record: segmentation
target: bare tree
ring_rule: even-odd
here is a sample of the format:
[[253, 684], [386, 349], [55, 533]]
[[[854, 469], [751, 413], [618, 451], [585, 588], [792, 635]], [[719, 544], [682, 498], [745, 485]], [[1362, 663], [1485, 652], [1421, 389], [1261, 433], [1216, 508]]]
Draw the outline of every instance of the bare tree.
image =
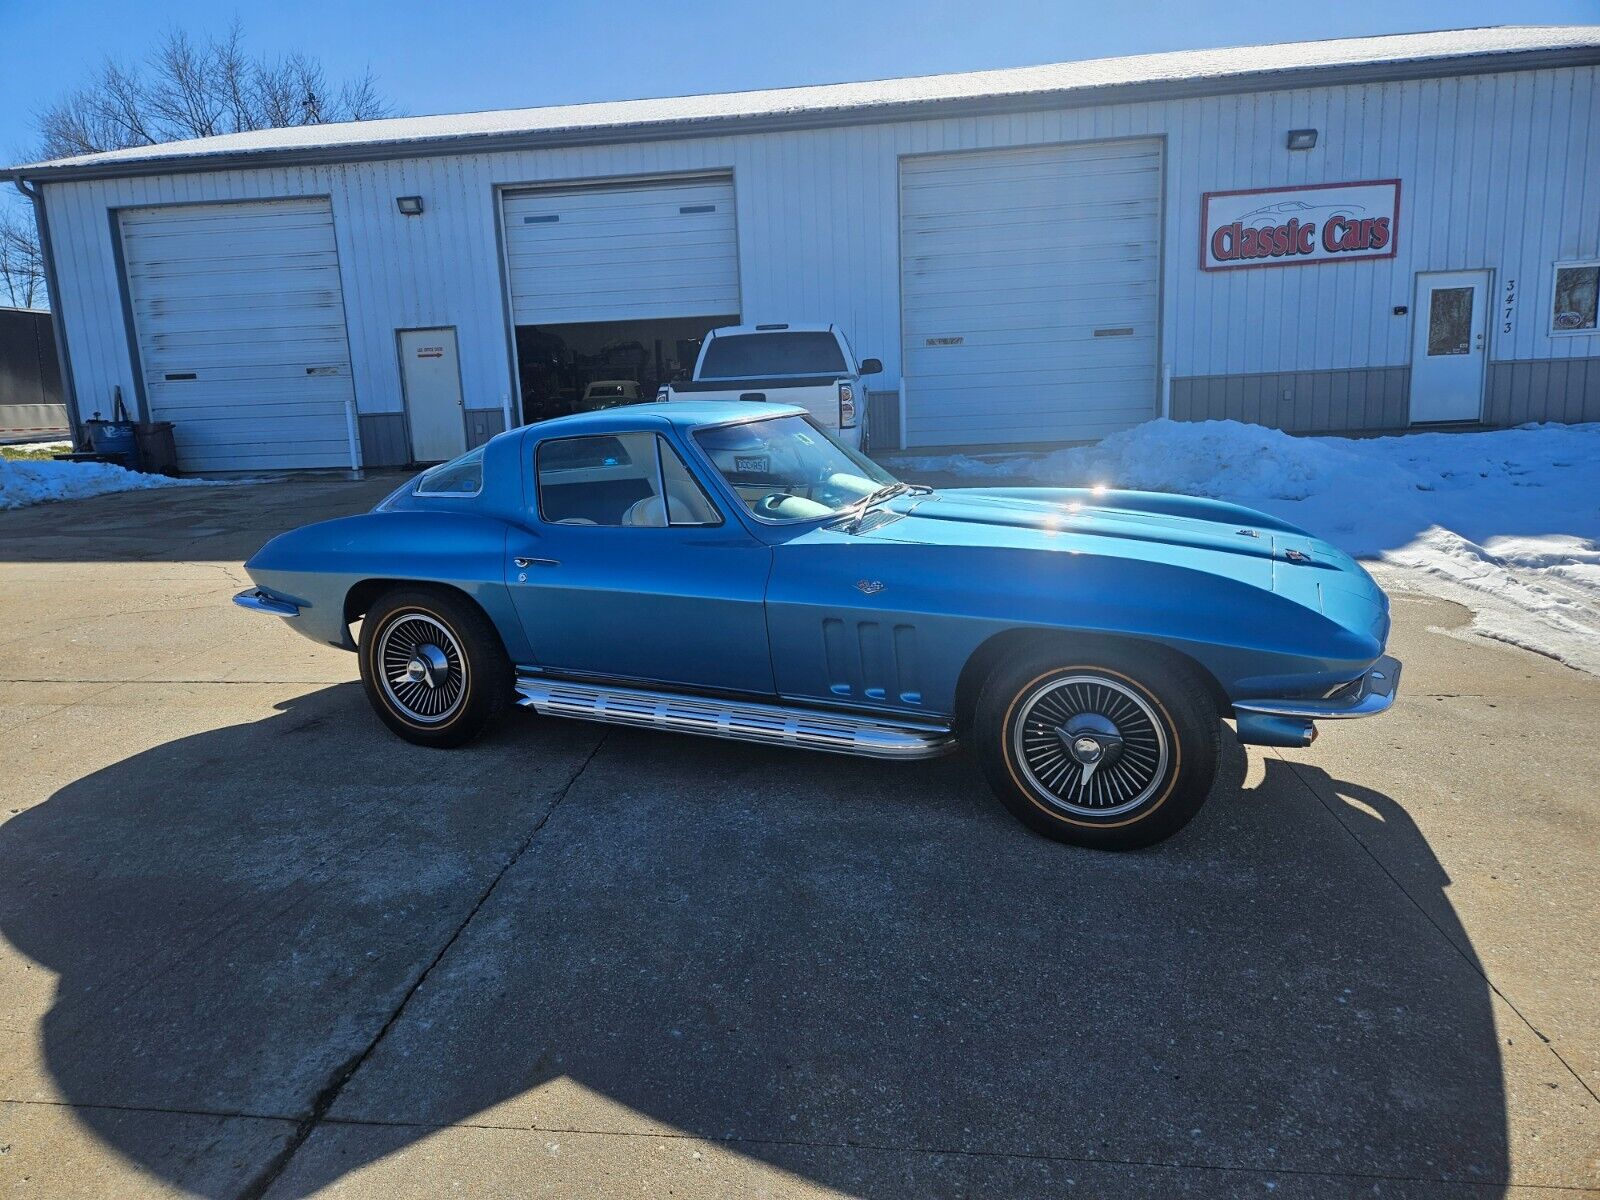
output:
[[0, 294], [10, 306], [25, 308], [45, 307], [47, 303], [43, 263], [31, 214], [25, 215], [19, 210], [0, 211]]
[[[340, 84], [330, 83], [318, 59], [298, 52], [275, 59], [250, 55], [237, 21], [223, 36], [197, 40], [179, 29], [164, 34], [143, 60], [130, 64], [107, 59], [84, 84], [36, 113], [40, 137], [36, 157], [50, 159], [260, 129], [379, 118], [394, 111], [380, 95], [370, 71]], [[11, 256], [0, 262], [0, 285], [18, 295], [8, 263], [38, 260], [37, 240], [30, 223], [13, 212], [3, 218], [8, 248], [12, 229], [26, 240], [3, 252]], [[42, 299], [42, 284], [29, 294]]]
[[336, 85], [329, 82], [318, 59], [297, 52], [275, 60], [249, 54], [240, 25], [235, 24], [225, 35], [198, 42], [180, 29], [166, 33], [141, 63], [131, 66], [107, 59], [86, 84], [38, 113], [42, 157], [53, 158], [267, 128], [374, 119], [391, 114], [391, 108], [379, 95], [371, 72]]

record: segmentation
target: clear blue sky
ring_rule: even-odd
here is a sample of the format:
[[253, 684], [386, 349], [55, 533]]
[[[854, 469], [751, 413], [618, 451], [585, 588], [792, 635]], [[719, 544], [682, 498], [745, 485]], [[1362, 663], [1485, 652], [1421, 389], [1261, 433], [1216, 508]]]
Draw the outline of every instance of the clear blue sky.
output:
[[418, 114], [881, 78], [1170, 50], [1508, 23], [1600, 23], [1600, 0], [1351, 0], [1347, 3], [1286, 5], [1262, 0], [1206, 0], [1164, 4], [1138, 0], [990, 0], [943, 3], [938, 0], [805, 0], [787, 3], [618, 0], [612, 4], [543, 0], [488, 0], [445, 4], [326, 0], [289, 0], [238, 7], [199, 0], [0, 0], [0, 35], [9, 52], [0, 80], [0, 157], [17, 162], [33, 142], [33, 112], [79, 80], [107, 55], [137, 58], [164, 27], [179, 27], [197, 33], [220, 31], [238, 14], [254, 49], [270, 53], [299, 49], [320, 55], [333, 78], [371, 66], [383, 91], [402, 112]]

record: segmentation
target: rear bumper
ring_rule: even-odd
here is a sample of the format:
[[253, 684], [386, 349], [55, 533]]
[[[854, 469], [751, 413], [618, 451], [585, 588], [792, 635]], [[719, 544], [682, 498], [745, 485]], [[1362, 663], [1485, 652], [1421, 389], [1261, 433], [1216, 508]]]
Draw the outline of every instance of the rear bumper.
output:
[[1392, 708], [1397, 692], [1403, 664], [1391, 656], [1383, 656], [1372, 664], [1356, 686], [1344, 695], [1327, 699], [1253, 699], [1236, 702], [1233, 706], [1240, 741], [1245, 743], [1295, 747], [1309, 745], [1316, 735], [1314, 721], [1330, 719], [1347, 719], [1379, 715]]

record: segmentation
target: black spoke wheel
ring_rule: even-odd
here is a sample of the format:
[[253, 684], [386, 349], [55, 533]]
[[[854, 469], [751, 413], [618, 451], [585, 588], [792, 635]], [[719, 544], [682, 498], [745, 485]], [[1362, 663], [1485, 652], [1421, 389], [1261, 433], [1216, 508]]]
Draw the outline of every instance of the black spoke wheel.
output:
[[442, 747], [459, 745], [476, 736], [506, 709], [512, 696], [514, 674], [496, 631], [481, 610], [463, 595], [439, 588], [402, 588], [379, 597], [363, 620], [359, 650], [363, 685], [376, 712], [395, 733], [418, 744]]
[[1220, 721], [1209, 690], [1195, 668], [1158, 652], [1104, 651], [1079, 657], [1071, 646], [1059, 645], [1006, 662], [990, 676], [979, 697], [973, 723], [973, 740], [991, 785], [1006, 807], [1027, 826], [1056, 840], [1105, 849], [1136, 849], [1169, 837], [1190, 820], [1208, 794], [1216, 772]]

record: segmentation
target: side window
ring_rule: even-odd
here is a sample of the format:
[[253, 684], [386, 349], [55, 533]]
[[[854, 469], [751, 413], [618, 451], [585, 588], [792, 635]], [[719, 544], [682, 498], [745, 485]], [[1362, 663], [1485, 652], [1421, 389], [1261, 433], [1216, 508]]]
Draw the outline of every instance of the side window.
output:
[[719, 524], [720, 516], [671, 447], [655, 434], [642, 432], [557, 439], [539, 444], [536, 463], [540, 515], [546, 522], [575, 525], [663, 528], [670, 524]]
[[481, 491], [484, 448], [480, 447], [458, 458], [427, 471], [419, 480], [414, 490], [418, 494], [441, 495], [474, 495]]
[[699, 484], [690, 473], [674, 448], [659, 436], [657, 442], [660, 458], [669, 523], [673, 525], [717, 525], [723, 523], [720, 513]]
[[1557, 264], [1550, 328], [1552, 333], [1594, 333], [1600, 324], [1597, 318], [1600, 302], [1600, 262]]

